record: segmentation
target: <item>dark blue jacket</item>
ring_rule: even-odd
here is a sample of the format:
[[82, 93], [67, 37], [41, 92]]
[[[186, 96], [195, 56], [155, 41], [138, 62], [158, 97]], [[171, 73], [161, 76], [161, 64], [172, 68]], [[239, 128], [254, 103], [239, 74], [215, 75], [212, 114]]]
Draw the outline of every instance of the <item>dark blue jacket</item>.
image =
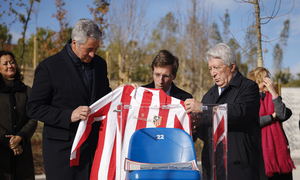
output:
[[52, 180], [63, 179], [67, 180], [72, 179], [88, 179], [93, 156], [98, 140], [99, 124], [95, 123], [89, 137], [88, 141], [81, 148], [81, 160], [79, 167], [70, 167], [70, 154], [72, 145], [77, 129], [79, 122], [73, 123], [70, 122], [73, 110], [80, 106], [88, 106], [111, 91], [107, 75], [107, 66], [105, 60], [96, 54], [92, 60], [93, 66], [92, 72], [93, 74], [93, 84], [90, 99], [88, 94], [88, 90], [85, 86], [76, 69], [72, 60], [67, 52], [66, 47], [68, 44], [60, 52], [42, 61], [36, 68], [34, 82], [27, 106], [27, 110], [28, 116], [36, 119], [44, 123], [43, 138], [43, 156], [47, 180]]
[[[259, 163], [262, 157], [261, 144], [261, 134], [259, 122], [260, 96], [258, 86], [255, 82], [246, 78], [239, 72], [232, 78], [227, 87], [219, 97], [218, 86], [214, 85], [204, 96], [202, 100], [202, 104], [223, 104], [227, 103], [228, 123], [228, 151], [227, 153], [228, 157], [227, 161], [228, 173], [228, 180], [234, 180], [238, 179], [249, 180], [255, 180], [259, 179]], [[212, 152], [212, 145], [211, 141], [212, 137], [211, 118], [201, 118], [201, 125], [198, 127], [197, 132], [194, 136], [199, 138], [204, 141], [204, 147], [202, 153], [203, 179], [210, 179], [213, 171], [211, 167], [213, 163], [211, 158]], [[217, 151], [216, 156], [221, 155], [222, 151]]]
[[[183, 101], [184, 101], [188, 98], [193, 98], [192, 95], [183, 90], [179, 88], [172, 82], [172, 88], [171, 86], [170, 96], [174, 97]], [[143, 86], [141, 87], [151, 88], [155, 88], [154, 81], [151, 83]]]

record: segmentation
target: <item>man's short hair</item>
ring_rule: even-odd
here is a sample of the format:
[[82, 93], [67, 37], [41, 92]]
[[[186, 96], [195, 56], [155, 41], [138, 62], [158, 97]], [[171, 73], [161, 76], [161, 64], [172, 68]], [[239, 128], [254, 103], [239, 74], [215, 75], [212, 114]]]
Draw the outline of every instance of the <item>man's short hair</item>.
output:
[[235, 70], [239, 71], [236, 54], [234, 52], [229, 46], [223, 43], [220, 43], [213, 46], [207, 51], [206, 56], [207, 61], [210, 61], [212, 57], [213, 58], [218, 58], [222, 59], [223, 63], [229, 67], [233, 62], [236, 66]]
[[77, 45], [85, 44], [86, 43], [88, 38], [90, 38], [96, 41], [101, 40], [102, 40], [102, 36], [103, 34], [101, 30], [99, 28], [97, 24], [93, 21], [89, 19], [82, 18], [77, 21], [73, 28], [71, 37], [73, 41], [74, 40], [75, 40]]
[[152, 70], [153, 71], [154, 71], [154, 67], [158, 67], [156, 66], [163, 67], [168, 65], [172, 65], [172, 74], [175, 75], [176, 75], [177, 71], [179, 66], [178, 59], [177, 57], [172, 55], [168, 50], [161, 50], [156, 56], [153, 61], [151, 66]]

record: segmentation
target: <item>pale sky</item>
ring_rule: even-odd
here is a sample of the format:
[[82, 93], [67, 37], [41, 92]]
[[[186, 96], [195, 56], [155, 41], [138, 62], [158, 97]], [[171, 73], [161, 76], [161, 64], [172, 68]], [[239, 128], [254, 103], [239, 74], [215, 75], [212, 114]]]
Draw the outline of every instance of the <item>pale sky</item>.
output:
[[[272, 20], [267, 24], [262, 26], [262, 33], [269, 37], [273, 41], [271, 45], [263, 43], [262, 46], [268, 48], [268, 53], [264, 55], [264, 66], [272, 71], [273, 66], [272, 57], [273, 50], [272, 47], [276, 45], [276, 40], [279, 36], [283, 28], [283, 24], [286, 19], [290, 19], [290, 35], [288, 41], [288, 45], [284, 52], [283, 59], [284, 62], [283, 67], [285, 68], [289, 67], [291, 72], [294, 76], [298, 73], [300, 73], [300, 60], [298, 59], [300, 50], [300, 1], [295, 0], [295, 6], [290, 14]], [[249, 13], [253, 11], [253, 5], [243, 3], [240, 4], [233, 0], [207, 0], [211, 5], [214, 15], [214, 20], [219, 24], [220, 32], [222, 32], [221, 22], [218, 16], [224, 16], [226, 9], [230, 10], [229, 11], [231, 23], [230, 24], [230, 28], [235, 37], [238, 41], [243, 42], [243, 38], [244, 32], [240, 30], [247, 27], [249, 18]], [[56, 13], [55, 0], [41, 0], [38, 17], [36, 22], [35, 14], [33, 13], [26, 36], [28, 37], [35, 32], [35, 26], [47, 28], [48, 27], [58, 32], [59, 28], [58, 21], [54, 18], [52, 18], [52, 14]], [[188, 4], [188, 0], [144, 0], [142, 1], [148, 4], [147, 16], [150, 20], [154, 20], [157, 22], [166, 15], [170, 11], [175, 12], [177, 8], [177, 2], [179, 2], [183, 8]], [[72, 27], [79, 18], [88, 18], [93, 19], [93, 17], [88, 10], [87, 5], [93, 6], [93, 0], [65, 0], [66, 4], [65, 9], [68, 9], [67, 18]], [[17, 22], [10, 27], [10, 32], [13, 36], [13, 43], [16, 43], [21, 36], [21, 26], [19, 22]], [[291, 9], [293, 0], [284, 0], [281, 5], [281, 9], [279, 15], [285, 14]], [[270, 9], [276, 0], [264, 0], [264, 5]], [[0, 12], [4, 9], [8, 9], [7, 2], [0, 0]], [[262, 13], [267, 13], [266, 10], [261, 9]], [[7, 18], [2, 18], [0, 21], [8, 20]], [[116, 2], [119, 0], [111, 0]]]

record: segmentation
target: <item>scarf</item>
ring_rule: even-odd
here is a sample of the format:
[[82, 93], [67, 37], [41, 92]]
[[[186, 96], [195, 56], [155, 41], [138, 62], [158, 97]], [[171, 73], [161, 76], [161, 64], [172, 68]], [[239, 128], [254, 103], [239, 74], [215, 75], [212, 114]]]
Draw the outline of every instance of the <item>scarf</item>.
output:
[[0, 92], [5, 93], [11, 93], [20, 92], [24, 92], [26, 88], [26, 85], [22, 82], [19, 80], [14, 80], [14, 82], [12, 86], [10, 86], [6, 85], [6, 84], [2, 78], [0, 78]]
[[[287, 140], [284, 134], [281, 126], [278, 121], [274, 121], [269, 125], [263, 127], [261, 131], [262, 135], [262, 145], [263, 155], [265, 166], [265, 171], [267, 176], [272, 177], [276, 173], [290, 173], [295, 167], [290, 155], [288, 147]], [[272, 97], [270, 93], [267, 91], [264, 100], [260, 99], [261, 105], [259, 114], [260, 116], [271, 115], [274, 113], [274, 105], [272, 101]]]
[[90, 97], [92, 92], [93, 78], [93, 58], [92, 61], [89, 63], [85, 63], [81, 61], [81, 60], [73, 51], [70, 44], [72, 43], [72, 39], [71, 39], [67, 42], [66, 47], [67, 51], [73, 62], [81, 79], [84, 83], [88, 91]]

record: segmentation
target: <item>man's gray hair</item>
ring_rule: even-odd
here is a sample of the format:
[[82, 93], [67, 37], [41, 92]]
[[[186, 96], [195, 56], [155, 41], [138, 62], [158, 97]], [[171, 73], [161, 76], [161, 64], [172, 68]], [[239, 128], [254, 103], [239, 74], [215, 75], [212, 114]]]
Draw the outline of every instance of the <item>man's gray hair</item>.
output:
[[86, 43], [88, 38], [90, 38], [96, 41], [99, 40], [103, 39], [102, 38], [103, 33], [102, 32], [99, 28], [97, 24], [93, 21], [89, 19], [82, 18], [77, 21], [73, 28], [71, 38], [75, 41], [78, 46]]
[[222, 59], [223, 63], [228, 66], [230, 66], [233, 62], [236, 66], [235, 70], [239, 71], [239, 67], [238, 66], [236, 54], [234, 52], [229, 46], [223, 43], [220, 43], [213, 46], [207, 51], [206, 56], [207, 61], [210, 61], [212, 57], [213, 58], [218, 58]]

